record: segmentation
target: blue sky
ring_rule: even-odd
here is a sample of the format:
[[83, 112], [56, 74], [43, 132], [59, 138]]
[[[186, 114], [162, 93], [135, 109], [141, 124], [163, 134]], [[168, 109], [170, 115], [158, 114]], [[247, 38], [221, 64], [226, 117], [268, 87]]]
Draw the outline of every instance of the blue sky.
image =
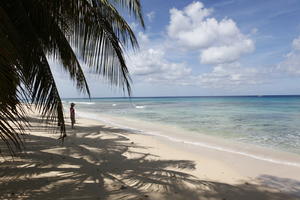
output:
[[[194, 1], [186, 0], [141, 0], [146, 24], [146, 30], [141, 29], [134, 21], [130, 22], [138, 38], [141, 47], [138, 53], [127, 52], [127, 62], [133, 81], [133, 96], [155, 96], [242, 95], [293, 94], [300, 94], [300, 0], [211, 0]], [[87, 75], [93, 97], [123, 96], [122, 91], [106, 84], [96, 75], [89, 73]], [[54, 72], [62, 97], [80, 97], [74, 86], [58, 68], [54, 67]]]

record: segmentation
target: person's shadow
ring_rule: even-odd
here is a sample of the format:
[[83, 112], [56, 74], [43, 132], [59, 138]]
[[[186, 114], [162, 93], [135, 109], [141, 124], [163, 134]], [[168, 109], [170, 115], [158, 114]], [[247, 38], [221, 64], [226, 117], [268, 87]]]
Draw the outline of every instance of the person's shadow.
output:
[[[42, 131], [46, 127], [37, 125], [32, 127], [32, 134], [27, 136], [25, 141], [26, 147], [25, 151], [13, 159], [9, 156], [3, 155], [6, 160], [0, 163], [0, 199], [28, 199], [33, 200], [38, 199], [117, 199], [167, 199], [174, 200], [178, 199], [233, 200], [277, 200], [281, 199], [292, 200], [300, 199], [300, 183], [294, 180], [262, 175], [257, 180], [257, 184], [248, 184], [232, 185], [224, 183], [201, 180], [189, 174], [182, 172], [182, 168], [192, 170], [196, 167], [194, 162], [189, 160], [163, 160], [156, 156], [138, 152], [148, 147], [133, 144], [127, 139], [126, 134], [133, 134], [121, 129], [101, 126], [85, 127], [77, 125], [76, 131], [70, 131], [63, 145], [53, 136], [53, 138], [33, 135], [35, 131]], [[284, 188], [281, 193], [265, 189], [266, 183], [271, 183], [270, 188]], [[127, 154], [135, 155], [135, 158], [127, 158]]]

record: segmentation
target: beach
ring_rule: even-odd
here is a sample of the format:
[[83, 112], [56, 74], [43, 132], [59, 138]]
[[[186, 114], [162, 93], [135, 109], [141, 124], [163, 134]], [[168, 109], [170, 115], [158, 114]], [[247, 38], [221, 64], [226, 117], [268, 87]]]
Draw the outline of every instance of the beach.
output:
[[[41, 123], [37, 115], [31, 114], [32, 125], [30, 133], [25, 136], [25, 150], [13, 158], [3, 153], [1, 159], [0, 182], [0, 199], [158, 199], [205, 199], [210, 200], [251, 199], [300, 199], [300, 181], [299, 166], [291, 164], [299, 161], [296, 155], [275, 151], [263, 152], [276, 160], [285, 161], [285, 163], [278, 163], [217, 149], [194, 145], [184, 142], [170, 140], [162, 135], [177, 132], [171, 127], [160, 131], [160, 135], [144, 134], [124, 126], [131, 123], [123, 121], [118, 125], [112, 123], [114, 118], [104, 117], [100, 120], [95, 120], [79, 117], [74, 130], [67, 126], [67, 132], [68, 136], [63, 143], [57, 139], [59, 135]], [[136, 128], [147, 130], [150, 128], [145, 124], [135, 122]], [[231, 144], [224, 144], [222, 149], [228, 149]], [[153, 131], [156, 131], [162, 127], [152, 127]], [[206, 138], [205, 143], [210, 144], [209, 138]], [[214, 144], [218, 147], [220, 140]]]
[[220, 1], [144, 0], [70, 0], [1, 0], [0, 7], [0, 192], [0, 200], [300, 200], [300, 27], [299, 20], [300, 1], [294, 0], [258, 1], [224, 0]]

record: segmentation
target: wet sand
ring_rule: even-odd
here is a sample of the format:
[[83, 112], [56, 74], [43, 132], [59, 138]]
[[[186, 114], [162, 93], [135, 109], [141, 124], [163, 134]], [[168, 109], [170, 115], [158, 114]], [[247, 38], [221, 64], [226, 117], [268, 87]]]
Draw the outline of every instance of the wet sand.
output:
[[[13, 159], [4, 152], [0, 164], [0, 199], [158, 199], [170, 199], [238, 200], [242, 199], [249, 200], [270, 199], [275, 200], [279, 199], [292, 200], [300, 199], [300, 182], [299, 167], [278, 164], [224, 151], [192, 145], [188, 143], [176, 142], [163, 137], [152, 135], [146, 135], [98, 121], [80, 118], [74, 130], [67, 127], [68, 136], [63, 144], [58, 140], [59, 134], [53, 132], [43, 125], [36, 115], [32, 115], [33, 126], [30, 134], [25, 136], [25, 150]], [[172, 128], [161, 131], [173, 132]], [[294, 158], [286, 156], [287, 161]], [[281, 154], [278, 158], [282, 158], [286, 154]]]

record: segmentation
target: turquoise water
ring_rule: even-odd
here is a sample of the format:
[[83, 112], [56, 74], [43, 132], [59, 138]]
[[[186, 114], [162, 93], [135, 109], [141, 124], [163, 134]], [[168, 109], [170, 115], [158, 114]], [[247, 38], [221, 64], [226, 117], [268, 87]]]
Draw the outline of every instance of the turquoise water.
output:
[[65, 99], [65, 104], [75, 101], [78, 112], [94, 113], [95, 114], [99, 113], [121, 117], [128, 117], [155, 123], [161, 123], [179, 127], [195, 134], [199, 133], [241, 142], [255, 144], [261, 146], [300, 154], [300, 96], [272, 96], [258, 97], [251, 97], [173, 97], [151, 98], [133, 98], [129, 100], [120, 98], [94, 99], [90, 100], [86, 99]]

